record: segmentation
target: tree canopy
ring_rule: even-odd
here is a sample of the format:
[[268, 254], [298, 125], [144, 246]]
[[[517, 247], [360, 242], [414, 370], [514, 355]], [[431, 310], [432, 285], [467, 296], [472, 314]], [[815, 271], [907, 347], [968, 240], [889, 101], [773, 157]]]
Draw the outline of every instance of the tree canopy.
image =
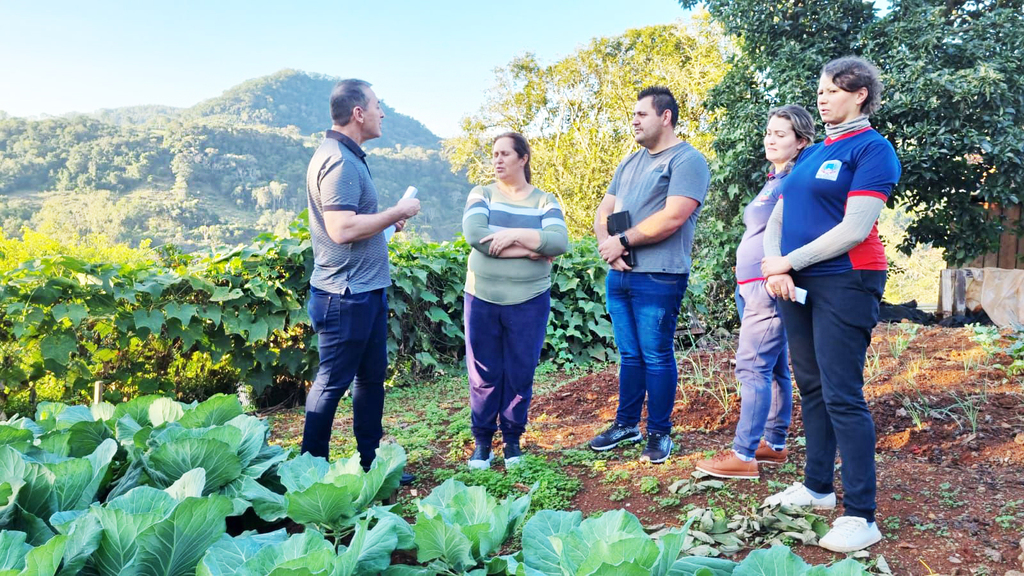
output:
[[678, 134], [706, 153], [710, 153], [712, 118], [703, 103], [707, 93], [722, 77], [727, 43], [719, 28], [709, 22], [707, 14], [697, 14], [689, 24], [652, 26], [628, 31], [621, 35], [596, 39], [569, 56], [545, 66], [530, 52], [518, 57], [496, 71], [496, 84], [488, 91], [486, 104], [475, 114], [463, 119], [461, 133], [442, 144], [454, 170], [466, 170], [471, 183], [483, 183], [492, 180], [490, 161], [491, 139], [503, 130], [521, 132], [529, 139], [533, 153], [531, 160], [534, 185], [559, 197], [571, 233], [576, 236], [589, 234], [594, 213], [609, 184], [617, 164], [636, 147], [629, 124], [637, 94], [644, 86], [661, 85], [671, 88], [680, 104]]

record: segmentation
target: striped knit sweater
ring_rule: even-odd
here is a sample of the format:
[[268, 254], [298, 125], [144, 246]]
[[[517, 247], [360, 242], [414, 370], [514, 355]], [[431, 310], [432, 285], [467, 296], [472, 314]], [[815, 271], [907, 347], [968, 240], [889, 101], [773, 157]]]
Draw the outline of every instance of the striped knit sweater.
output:
[[463, 217], [463, 229], [466, 240], [473, 248], [469, 257], [465, 291], [478, 298], [494, 304], [509, 305], [525, 302], [549, 289], [551, 264], [544, 259], [534, 260], [527, 258], [495, 258], [488, 255], [489, 245], [479, 241], [494, 232], [511, 228], [538, 229], [541, 241], [535, 252], [545, 256], [558, 256], [568, 249], [568, 235], [561, 209], [555, 196], [535, 188], [524, 199], [514, 200], [504, 195], [495, 184], [475, 187], [469, 195]]

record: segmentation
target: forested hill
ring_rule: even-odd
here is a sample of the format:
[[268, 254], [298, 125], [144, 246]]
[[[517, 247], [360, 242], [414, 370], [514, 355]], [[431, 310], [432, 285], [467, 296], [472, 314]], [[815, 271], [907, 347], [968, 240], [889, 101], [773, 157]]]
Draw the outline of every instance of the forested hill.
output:
[[[233, 124], [256, 124], [284, 128], [295, 125], [303, 135], [322, 131], [331, 124], [328, 101], [329, 94], [338, 79], [322, 75], [304, 73], [293, 70], [283, 70], [271, 75], [249, 80], [224, 92], [221, 96], [204, 101], [184, 112], [183, 117], [191, 118], [224, 119]], [[380, 95], [385, 102], [385, 132], [381, 138], [368, 143], [368, 148], [391, 148], [397, 145], [437, 148], [440, 139], [417, 120], [398, 113], [386, 105], [386, 95]]]
[[[205, 246], [249, 241], [253, 235], [266, 231], [281, 231], [306, 205], [304, 177], [308, 159], [330, 125], [328, 97], [337, 78], [286, 70], [229, 88], [223, 94], [186, 109], [149, 105], [100, 110], [94, 113], [33, 120], [0, 116], [0, 225], [5, 236], [16, 236], [24, 225], [62, 235], [99, 233], [134, 244], [151, 238], [155, 245], [171, 242], [189, 250]], [[385, 107], [384, 137], [368, 143], [368, 162], [385, 206], [392, 204], [410, 184], [420, 188], [425, 210], [413, 223], [413, 229], [434, 240], [451, 239], [459, 229], [461, 207], [470, 186], [464, 176], [450, 173], [450, 164], [440, 156], [439, 138], [416, 120]]]

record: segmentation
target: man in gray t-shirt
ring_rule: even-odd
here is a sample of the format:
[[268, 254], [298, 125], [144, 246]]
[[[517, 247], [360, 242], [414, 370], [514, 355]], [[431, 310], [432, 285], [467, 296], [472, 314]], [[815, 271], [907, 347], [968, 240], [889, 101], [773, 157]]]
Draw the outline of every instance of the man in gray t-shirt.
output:
[[376, 96], [366, 81], [352, 79], [339, 82], [332, 91], [330, 104], [333, 126], [311, 160], [306, 174], [310, 227], [314, 259], [308, 308], [312, 326], [318, 337], [319, 370], [306, 399], [306, 416], [301, 450], [327, 459], [334, 416], [343, 393], [352, 384], [353, 427], [362, 466], [369, 469], [383, 433], [381, 424], [387, 363], [387, 304], [385, 290], [391, 283], [384, 230], [393, 224], [399, 231], [408, 219], [420, 212], [418, 199], [402, 199], [393, 207], [379, 213], [377, 194], [361, 146], [366, 141], [380, 136], [384, 114]]
[[[710, 175], [706, 159], [695, 149], [674, 134], [679, 108], [669, 89], [651, 86], [639, 93], [632, 122], [636, 141], [643, 147], [622, 161], [595, 216], [594, 228], [601, 256], [610, 266], [606, 288], [607, 305], [620, 355], [619, 402], [615, 423], [589, 443], [598, 452], [643, 439], [638, 425], [646, 398], [648, 411], [647, 444], [640, 458], [656, 463], [665, 462], [671, 452], [671, 414], [675, 399], [678, 374], [674, 353], [674, 333], [691, 266], [691, 252], [696, 222], [706, 196]], [[628, 228], [610, 236], [607, 219], [614, 214], [619, 221], [628, 219]], [[632, 267], [623, 258], [631, 257]]]

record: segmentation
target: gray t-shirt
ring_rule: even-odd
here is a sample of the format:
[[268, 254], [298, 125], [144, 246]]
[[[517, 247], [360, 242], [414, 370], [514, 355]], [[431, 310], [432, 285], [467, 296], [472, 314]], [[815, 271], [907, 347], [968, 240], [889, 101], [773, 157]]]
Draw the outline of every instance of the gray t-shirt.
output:
[[346, 244], [335, 243], [327, 234], [323, 213], [331, 211], [353, 211], [359, 214], [373, 214], [378, 212], [378, 196], [365, 161], [365, 152], [352, 140], [339, 132], [328, 130], [325, 139], [314, 154], [307, 169], [307, 189], [310, 229], [314, 258], [314, 268], [309, 282], [313, 287], [331, 293], [344, 294], [347, 289], [356, 294], [390, 286], [387, 243], [382, 232], [366, 239]]
[[696, 200], [699, 204], [684, 224], [670, 236], [659, 243], [633, 247], [636, 265], [632, 268], [633, 272], [684, 274], [691, 271], [691, 252], [696, 223], [705, 199], [710, 179], [710, 172], [704, 156], [688, 143], [683, 142], [655, 154], [650, 154], [646, 148], [632, 154], [619, 164], [607, 193], [616, 197], [615, 212], [626, 210], [629, 214], [631, 226], [636, 226], [645, 219], [664, 208], [667, 196], [683, 196]]

